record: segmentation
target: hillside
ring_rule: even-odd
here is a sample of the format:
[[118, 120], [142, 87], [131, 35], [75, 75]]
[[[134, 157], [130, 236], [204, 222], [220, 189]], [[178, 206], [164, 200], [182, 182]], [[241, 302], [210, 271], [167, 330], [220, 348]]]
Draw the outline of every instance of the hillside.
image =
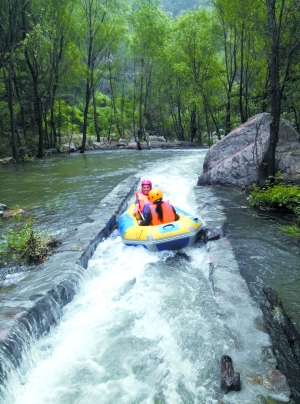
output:
[[172, 13], [174, 17], [187, 10], [197, 8], [198, 6], [209, 7], [211, 6], [211, 0], [161, 0], [161, 3], [164, 11]]

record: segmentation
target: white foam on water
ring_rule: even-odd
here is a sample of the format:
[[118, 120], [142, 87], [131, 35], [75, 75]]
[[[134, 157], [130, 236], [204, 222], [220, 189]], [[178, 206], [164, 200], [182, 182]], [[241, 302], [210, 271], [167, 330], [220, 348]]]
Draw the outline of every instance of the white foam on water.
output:
[[[150, 253], [143, 248], [124, 247], [118, 235], [114, 235], [99, 246], [89, 264], [87, 275], [80, 292], [66, 308], [61, 324], [32, 348], [32, 360], [36, 362], [34, 367], [25, 373], [23, 384], [16, 388], [14, 403], [62, 403], [130, 403], [135, 402], [152, 403], [155, 398], [170, 403], [186, 402], [184, 396], [194, 400], [198, 396], [203, 395], [214, 402], [215, 386], [210, 393], [208, 392], [214, 384], [211, 380], [211, 372], [204, 374], [213, 349], [212, 340], [214, 321], [208, 324], [210, 305], [214, 304], [211, 297], [208, 301], [209, 287], [199, 268], [195, 271], [185, 259], [179, 263], [175, 252]], [[205, 251], [198, 254], [198, 265], [205, 265]], [[208, 345], [211, 352], [200, 353], [202, 349], [207, 350]]]
[[[11, 393], [5, 404], [62, 404], [73, 403], [80, 404], [101, 403], [109, 404], [154, 403], [194, 403], [217, 404], [219, 396], [220, 372], [220, 357], [240, 341], [238, 335], [235, 342], [218, 314], [220, 310], [217, 299], [213, 296], [209, 273], [209, 256], [205, 247], [193, 246], [186, 248], [179, 254], [174, 251], [151, 253], [141, 247], [125, 247], [116, 231], [100, 244], [90, 262], [79, 292], [71, 303], [66, 306], [61, 323], [46, 336], [31, 347], [30, 358], [10, 380], [7, 388]], [[149, 178], [155, 186], [162, 188], [166, 199], [170, 199], [171, 203], [191, 213], [198, 214], [192, 190], [196, 183], [198, 174], [201, 170], [204, 153], [188, 153], [178, 156], [154, 166], [148, 165], [147, 170], [141, 174], [142, 178]]]

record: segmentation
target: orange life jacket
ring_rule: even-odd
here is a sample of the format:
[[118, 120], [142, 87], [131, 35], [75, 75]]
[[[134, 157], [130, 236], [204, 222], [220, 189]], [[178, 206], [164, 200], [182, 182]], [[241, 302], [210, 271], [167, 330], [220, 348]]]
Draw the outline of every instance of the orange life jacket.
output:
[[148, 196], [144, 194], [140, 191], [137, 191], [136, 194], [136, 198], [138, 202], [139, 206], [139, 211], [142, 212], [144, 207], [145, 203], [149, 203], [150, 202]]
[[164, 223], [169, 223], [175, 221], [176, 218], [174, 213], [173, 208], [169, 201], [165, 201], [161, 204], [162, 208], [163, 216], [163, 221], [161, 222], [158, 217], [158, 215], [156, 212], [156, 204], [150, 204], [149, 207], [152, 216], [152, 220], [150, 224], [151, 225], [158, 225]]

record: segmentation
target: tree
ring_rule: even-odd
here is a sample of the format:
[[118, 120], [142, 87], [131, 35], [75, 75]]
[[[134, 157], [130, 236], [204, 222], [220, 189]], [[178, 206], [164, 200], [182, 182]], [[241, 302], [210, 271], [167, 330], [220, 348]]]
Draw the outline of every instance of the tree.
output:
[[[220, 75], [220, 65], [218, 57], [218, 45], [220, 41], [220, 31], [212, 13], [203, 9], [199, 9], [187, 13], [179, 17], [174, 25], [174, 29], [172, 33], [172, 42], [169, 53], [171, 56], [174, 72], [181, 77], [181, 81], [186, 83], [184, 92], [187, 104], [185, 110], [189, 117], [189, 126], [190, 140], [193, 141], [199, 128], [199, 121], [198, 116], [202, 105], [207, 110], [212, 107], [212, 103], [209, 108], [211, 93], [207, 90], [214, 79]], [[207, 112], [204, 117], [208, 118]]]
[[[153, 78], [156, 69], [159, 63], [160, 56], [165, 39], [169, 22], [167, 15], [160, 10], [157, 0], [138, 0], [133, 3], [132, 36], [131, 48], [133, 61], [134, 71], [133, 119], [133, 127], [139, 150], [142, 138], [145, 138], [145, 126], [148, 116], [148, 123], [151, 119], [151, 111], [149, 105], [153, 83]], [[138, 123], [136, 126], [135, 118], [137, 112]]]
[[226, 93], [226, 134], [231, 131], [233, 124], [243, 123], [260, 110], [264, 110], [266, 104], [265, 102], [268, 73], [266, 58], [266, 38], [264, 33], [266, 24], [265, 17], [262, 11], [262, 4], [259, 0], [255, 2], [247, 0], [214, 0], [213, 3], [219, 20], [221, 24], [223, 34], [222, 47], [222, 56], [224, 68], [223, 74], [224, 80], [224, 86]]
[[[96, 87], [103, 76], [104, 68], [101, 63], [109, 64], [109, 60], [112, 56], [113, 44], [117, 44], [123, 32], [124, 20], [118, 11], [126, 6], [122, 0], [80, 0], [80, 14], [83, 18], [82, 29], [80, 30], [81, 36], [79, 46], [82, 50], [82, 55], [85, 65], [85, 104], [84, 111], [83, 134], [81, 149], [81, 153], [84, 153], [86, 141], [88, 124], [88, 117], [90, 102], [94, 95]], [[96, 120], [96, 106], [94, 97], [94, 123]]]
[[19, 29], [20, 19], [20, 13], [22, 5], [21, 0], [4, 0], [1, 6], [0, 11], [0, 65], [2, 68], [6, 91], [6, 95], [10, 118], [11, 141], [13, 158], [18, 161], [19, 157], [17, 147], [17, 140], [18, 130], [15, 117], [14, 106], [14, 78], [15, 74], [14, 67], [14, 57], [17, 45], [21, 38]]
[[276, 164], [275, 153], [278, 140], [282, 98], [287, 84], [291, 78], [291, 71], [297, 55], [300, 50], [300, 9], [299, 4], [291, 0], [266, 0], [267, 25], [268, 29], [269, 49], [270, 51], [268, 59], [268, 63], [270, 75], [270, 110], [271, 114], [270, 133], [270, 140], [267, 152], [260, 166], [260, 174], [259, 183], [262, 185], [267, 178], [274, 178], [276, 173]]
[[[48, 100], [48, 107], [50, 111], [49, 124], [50, 122], [50, 138], [48, 142], [48, 147], [54, 147], [57, 143], [58, 134], [57, 130], [54, 110], [54, 106], [59, 88], [61, 84], [63, 74], [67, 75], [67, 61], [71, 59], [68, 54], [69, 49], [71, 48], [73, 52], [69, 52], [70, 53], [74, 53], [74, 47], [72, 45], [71, 39], [72, 29], [74, 33], [74, 20], [72, 20], [72, 14], [74, 10], [74, 6], [72, 1], [65, 1], [63, 5], [59, 0], [47, 1], [46, 8], [47, 6], [47, 29], [52, 46], [51, 47], [49, 81], [49, 86], [47, 90]], [[45, 115], [45, 123], [47, 123], [46, 119], [47, 115]]]

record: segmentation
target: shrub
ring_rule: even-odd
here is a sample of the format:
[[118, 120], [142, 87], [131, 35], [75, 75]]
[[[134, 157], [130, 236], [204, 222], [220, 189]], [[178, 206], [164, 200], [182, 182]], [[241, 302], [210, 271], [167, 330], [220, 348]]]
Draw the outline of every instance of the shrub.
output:
[[268, 184], [266, 188], [260, 188], [257, 186], [253, 186], [252, 190], [248, 198], [249, 203], [253, 206], [256, 206], [264, 208], [280, 209], [284, 208], [288, 209], [298, 216], [300, 213], [300, 188], [297, 186], [293, 186], [282, 184], [272, 186]]
[[38, 264], [44, 261], [54, 247], [58, 245], [57, 241], [51, 237], [43, 235], [39, 231], [33, 230], [33, 222], [32, 218], [23, 219], [22, 215], [18, 214], [13, 219], [14, 221], [12, 225], [5, 230], [0, 241], [0, 259], [2, 262], [9, 260], [13, 265], [21, 262]]
[[249, 203], [253, 206], [266, 209], [274, 209], [278, 210], [283, 209], [287, 209], [292, 212], [295, 216], [295, 223], [291, 225], [281, 227], [284, 232], [296, 237], [300, 238], [300, 187], [282, 183], [273, 185], [268, 182], [265, 188], [260, 188], [257, 186], [253, 186], [250, 194], [248, 198]]
[[28, 155], [29, 154], [25, 154], [23, 158], [23, 161], [26, 162], [32, 162], [36, 160], [36, 158], [34, 155], [33, 157]]
[[282, 228], [284, 232], [294, 237], [299, 238], [300, 238], [300, 227], [296, 224], [291, 224], [293, 225], [283, 226]]

